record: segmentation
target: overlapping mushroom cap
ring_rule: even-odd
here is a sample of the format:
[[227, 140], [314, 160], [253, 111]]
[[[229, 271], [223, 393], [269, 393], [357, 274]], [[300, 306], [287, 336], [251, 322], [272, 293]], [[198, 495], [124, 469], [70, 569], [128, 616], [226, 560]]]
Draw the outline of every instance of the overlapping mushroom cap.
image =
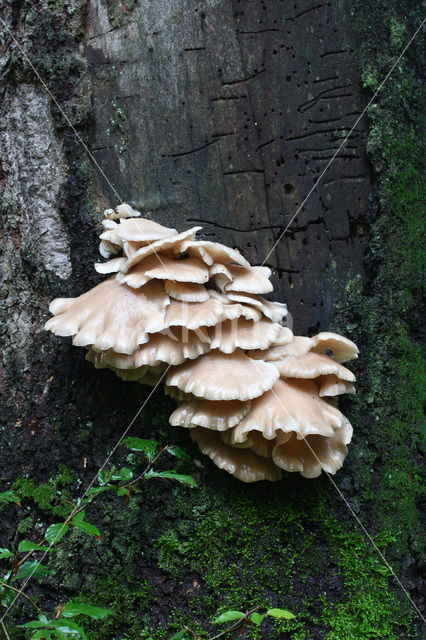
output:
[[341, 393], [354, 393], [354, 374], [340, 363], [357, 357], [358, 351], [353, 342], [336, 334], [324, 332], [310, 338], [294, 335], [285, 324], [287, 305], [265, 299], [262, 295], [272, 291], [271, 272], [267, 267], [252, 267], [239, 251], [216, 242], [197, 239], [198, 226], [181, 232], [140, 216], [130, 205], [122, 204], [115, 210], [106, 210], [99, 253], [108, 261], [95, 264], [96, 272], [110, 275], [105, 281], [78, 297], [53, 300], [49, 308], [53, 316], [44, 327], [59, 336], [72, 336], [74, 345], [88, 348], [87, 358], [97, 368], [109, 368], [124, 380], [154, 385], [165, 381], [165, 392], [177, 399], [179, 405], [169, 418], [172, 426], [189, 428], [192, 438], [216, 465], [243, 481], [278, 480], [284, 471], [297, 471], [310, 479], [323, 471], [334, 473], [343, 465], [353, 428], [333, 403]]

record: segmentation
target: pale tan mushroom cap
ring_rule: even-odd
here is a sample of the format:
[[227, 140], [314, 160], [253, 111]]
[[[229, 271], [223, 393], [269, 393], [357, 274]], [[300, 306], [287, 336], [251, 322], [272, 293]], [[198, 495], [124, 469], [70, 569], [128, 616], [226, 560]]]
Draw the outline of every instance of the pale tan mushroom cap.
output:
[[61, 336], [74, 336], [73, 343], [77, 346], [93, 345], [98, 350], [113, 349], [119, 353], [132, 353], [149, 338], [148, 333], [165, 330], [165, 309], [170, 300], [160, 283], [155, 281], [149, 283], [139, 290], [133, 290], [116, 282], [115, 278], [110, 278], [74, 300], [65, 312], [60, 313], [46, 322], [45, 329]]
[[[179, 234], [170, 236], [160, 240], [153, 242], [146, 246], [140, 248], [127, 260], [126, 265], [122, 269], [123, 272], [127, 272], [138, 263], [142, 260], [153, 254], [160, 254], [162, 259], [164, 253], [170, 251], [175, 250], [181, 253], [180, 249], [187, 239], [189, 238], [193, 239], [197, 231], [201, 230], [201, 227], [194, 227]], [[168, 279], [173, 279], [169, 275]]]
[[235, 447], [245, 449], [250, 449], [260, 456], [267, 458], [272, 458], [272, 452], [276, 444], [275, 440], [267, 440], [259, 431], [252, 431], [247, 434], [247, 439], [243, 442], [236, 442], [234, 438], [234, 433], [235, 429], [232, 428], [220, 433], [222, 440], [225, 444]]
[[263, 294], [273, 291], [273, 286], [269, 279], [271, 275], [271, 270], [267, 267], [257, 266], [248, 268], [237, 265], [231, 266], [228, 267], [233, 280], [223, 283], [223, 287], [225, 291], [242, 292], [256, 294]]
[[183, 326], [189, 329], [194, 330], [200, 327], [209, 327], [214, 325], [222, 319], [223, 315], [223, 305], [217, 300], [210, 298], [208, 300], [198, 303], [188, 303], [172, 299], [166, 313], [166, 327]]
[[288, 357], [304, 355], [309, 352], [312, 343], [310, 338], [301, 336], [293, 336], [291, 340], [287, 344], [283, 344], [278, 346], [272, 346], [266, 350], [257, 350], [250, 353], [250, 356], [256, 359], [263, 359], [266, 361], [276, 361], [283, 360]]
[[241, 421], [250, 409], [251, 401], [242, 402], [238, 400], [224, 401], [211, 401], [197, 398], [193, 398], [180, 405], [171, 415], [169, 421], [171, 425], [176, 426], [191, 428], [198, 426], [219, 431], [224, 431], [233, 427]]
[[270, 390], [259, 397], [253, 400], [251, 410], [243, 420], [235, 427], [233, 436], [235, 443], [245, 442], [250, 432], [259, 431], [268, 440], [274, 439], [280, 432], [295, 432], [298, 439], [311, 434], [317, 434], [328, 436], [333, 436], [334, 430], [342, 427], [344, 420], [344, 415], [319, 397], [317, 384], [310, 380], [278, 380]]
[[164, 227], [164, 226], [151, 220], [144, 218], [133, 219], [121, 220], [116, 230], [117, 236], [123, 241], [141, 242], [148, 243], [179, 234], [176, 229]]
[[119, 369], [129, 369], [136, 368], [146, 365], [153, 367], [163, 363], [178, 365], [189, 359], [194, 359], [210, 350], [209, 337], [205, 330], [189, 331], [177, 328], [175, 329], [150, 335], [147, 342], [139, 346], [135, 352], [129, 355], [117, 353], [113, 350], [109, 350], [104, 353], [103, 358], [106, 363]]
[[341, 335], [330, 332], [322, 332], [311, 338], [312, 342], [312, 351], [323, 353], [331, 351], [333, 356], [336, 361], [341, 363], [358, 357], [359, 351], [355, 343]]
[[115, 210], [108, 210], [104, 211], [104, 215], [108, 218], [112, 220], [122, 219], [138, 217], [142, 214], [140, 212], [134, 209], [127, 203], [122, 203], [117, 206]]
[[173, 368], [168, 374], [166, 384], [177, 387], [187, 393], [210, 400], [239, 400], [243, 401], [255, 398], [270, 389], [279, 376], [277, 368], [272, 364], [259, 361], [254, 362], [238, 349], [228, 356], [218, 350], [212, 351], [194, 360]]
[[143, 260], [139, 263], [127, 273], [120, 272], [117, 276], [117, 281], [121, 284], [125, 283], [134, 288], [138, 288], [147, 282], [152, 279], [171, 280], [177, 282], [203, 284], [207, 283], [209, 276], [208, 271], [203, 262], [193, 258], [189, 258], [178, 260], [173, 260], [164, 255], [158, 254], [154, 254]]
[[175, 253], [184, 253], [188, 252], [191, 256], [197, 257], [205, 262], [208, 266], [212, 266], [214, 263], [218, 263], [226, 265], [233, 263], [249, 268], [250, 268], [250, 264], [242, 255], [239, 251], [216, 242], [206, 241], [193, 241], [189, 239], [188, 240], [175, 248]]
[[106, 240], [101, 240], [99, 247], [99, 252], [103, 258], [107, 259], [114, 255], [118, 254], [122, 249], [122, 247]]
[[352, 437], [352, 427], [346, 418], [344, 424], [340, 429], [336, 430], [333, 437], [326, 437], [318, 435], [309, 435], [305, 440], [298, 440], [294, 434], [289, 439], [287, 434], [278, 437], [272, 453], [272, 458], [276, 465], [290, 472], [300, 472], [304, 478], [314, 478], [320, 476], [322, 469], [328, 473], [333, 474], [340, 469], [347, 455], [347, 445]]
[[116, 375], [125, 381], [135, 381], [139, 382], [146, 374], [148, 369], [146, 366], [130, 369], [119, 369], [106, 362], [104, 358], [104, 352], [97, 352], [91, 347], [86, 355], [86, 360], [92, 363], [96, 369], [104, 369], [106, 368], [113, 371]]
[[122, 257], [118, 257], [120, 258], [115, 258], [108, 261], [104, 263], [95, 263], [95, 270], [100, 274], [104, 274], [117, 273], [120, 269], [122, 265], [126, 262], [126, 258]]
[[213, 462], [220, 468], [235, 476], [235, 477], [244, 482], [253, 482], [263, 480], [278, 481], [282, 475], [280, 469], [274, 465], [272, 461], [264, 458], [249, 450], [243, 450], [227, 445], [222, 441], [220, 433], [207, 429], [201, 427], [197, 427], [190, 432], [192, 438], [198, 445], [202, 453], [208, 455]]
[[177, 300], [184, 302], [204, 302], [210, 298], [209, 294], [206, 288], [202, 284], [188, 283], [184, 283], [175, 281], [165, 280], [164, 283], [164, 289], [169, 296]]
[[247, 320], [258, 321], [261, 319], [262, 315], [261, 311], [251, 306], [234, 302], [227, 297], [227, 296], [212, 289], [209, 289], [208, 292], [210, 297], [223, 303], [223, 320], [233, 320], [242, 317], [246, 318]]
[[61, 314], [65, 313], [73, 304], [76, 298], [57, 298], [52, 301], [49, 306], [49, 312], [55, 316]]
[[277, 366], [282, 377], [309, 378], [313, 379], [322, 375], [335, 374], [339, 379], [351, 382], [355, 382], [355, 377], [353, 373], [327, 355], [311, 352], [298, 357], [288, 357], [279, 361], [274, 361], [275, 366]]
[[352, 394], [357, 393], [353, 384], [345, 380], [341, 380], [337, 375], [333, 374], [329, 374], [327, 375], [321, 376], [316, 380], [319, 385], [319, 393], [320, 397], [331, 397], [336, 396], [347, 393]]
[[233, 352], [237, 347], [245, 350], [257, 347], [266, 349], [276, 337], [279, 331], [279, 325], [269, 320], [263, 319], [255, 322], [242, 318], [234, 320], [230, 320], [217, 324], [209, 330], [212, 349], [219, 349], [223, 352], [228, 354]]
[[271, 302], [255, 294], [235, 292], [226, 292], [229, 300], [254, 307], [261, 311], [264, 316], [270, 319], [274, 322], [280, 323], [287, 314], [287, 308], [286, 304], [275, 302]]

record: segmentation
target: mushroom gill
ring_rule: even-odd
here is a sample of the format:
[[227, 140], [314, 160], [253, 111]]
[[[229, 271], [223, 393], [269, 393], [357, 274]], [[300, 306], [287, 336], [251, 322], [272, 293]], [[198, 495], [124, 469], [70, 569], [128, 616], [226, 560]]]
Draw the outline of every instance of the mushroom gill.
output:
[[165, 392], [175, 398], [178, 405], [170, 417], [172, 427], [189, 428], [192, 439], [215, 464], [244, 482], [281, 479], [283, 471], [296, 471], [306, 478], [317, 477], [321, 472], [334, 473], [342, 466], [352, 434], [352, 427], [337, 407], [337, 397], [344, 393], [354, 393], [355, 375], [341, 363], [358, 357], [358, 349], [352, 341], [335, 333], [322, 332], [313, 337], [295, 336], [285, 324], [286, 304], [265, 299], [263, 295], [273, 291], [269, 267], [251, 265], [239, 251], [219, 243], [196, 238], [199, 226], [181, 232], [144, 217], [129, 205], [123, 203], [114, 210], [107, 210], [102, 225], [100, 253], [108, 261], [96, 263], [95, 270], [108, 278], [78, 298], [59, 298], [50, 303], [51, 318], [44, 327], [57, 335], [72, 337], [73, 344], [87, 348], [87, 359], [98, 369], [110, 369], [123, 380], [154, 386], [163, 381]]

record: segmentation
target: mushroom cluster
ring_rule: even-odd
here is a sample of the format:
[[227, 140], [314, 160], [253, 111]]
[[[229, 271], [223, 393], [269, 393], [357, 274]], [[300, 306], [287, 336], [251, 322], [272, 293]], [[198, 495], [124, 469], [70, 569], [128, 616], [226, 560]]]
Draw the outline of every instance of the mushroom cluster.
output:
[[311, 338], [294, 335], [285, 324], [287, 306], [261, 297], [273, 291], [270, 268], [250, 265], [240, 252], [218, 243], [195, 238], [200, 226], [180, 233], [143, 217], [126, 203], [114, 210], [106, 210], [99, 252], [108, 261], [94, 265], [98, 273], [110, 275], [107, 279], [79, 297], [54, 299], [49, 308], [53, 316], [44, 327], [59, 336], [72, 336], [73, 344], [88, 349], [87, 358], [97, 368], [110, 368], [122, 379], [152, 385], [164, 381], [165, 392], [177, 400], [178, 406], [170, 417], [170, 425], [188, 428], [192, 438], [217, 466], [245, 482], [280, 479], [283, 470], [300, 472], [306, 478], [318, 477], [322, 470], [333, 474], [343, 465], [353, 428], [337, 407], [337, 397], [343, 393], [354, 393], [354, 374], [341, 363], [357, 357], [358, 350], [353, 342], [337, 334], [323, 332]]

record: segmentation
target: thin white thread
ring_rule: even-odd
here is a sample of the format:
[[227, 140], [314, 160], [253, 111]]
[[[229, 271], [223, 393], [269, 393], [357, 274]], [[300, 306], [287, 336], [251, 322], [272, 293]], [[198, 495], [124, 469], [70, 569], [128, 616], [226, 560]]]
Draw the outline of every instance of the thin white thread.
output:
[[371, 105], [397, 65], [415, 38], [426, 21], [426, 17], [410, 39], [397, 59], [364, 109], [357, 119], [348, 133], [324, 169], [319, 176], [317, 181], [310, 190], [307, 195], [275, 242], [263, 261], [261, 266], [263, 266], [290, 227], [300, 211], [316, 188], [324, 175], [327, 171], [337, 156], [364, 115]]
[[[426, 622], [424, 617], [419, 609], [412, 599], [405, 587], [404, 587], [391, 566], [383, 554], [377, 546], [368, 531], [363, 524], [348, 502], [340, 489], [324, 467], [323, 464], [314, 451], [305, 437], [301, 434], [303, 439], [318, 462], [326, 475], [340, 496], [360, 527], [392, 574], [396, 581], [407, 597], [412, 605], [415, 609], [423, 622]], [[276, 393], [273, 387], [270, 390], [278, 401], [281, 407], [288, 416], [288, 413], [281, 400]], [[258, 373], [262, 376], [262, 373], [255, 360], [251, 358], [250, 359]]]
[[[109, 461], [116, 450], [121, 443], [148, 402], [170, 368], [173, 365], [174, 359], [173, 359], [161, 376], [140, 407], [110, 453], [105, 460], [82, 495], [78, 500], [76, 506], [66, 520], [72, 519], [72, 517], [79, 509], [84, 498], [86, 497], [87, 493], [93, 485], [101, 472]], [[62, 527], [56, 535], [55, 539], [50, 543], [47, 549], [43, 554], [26, 580], [20, 589], [21, 593], [17, 594], [4, 613], [0, 620], [2, 623], [13, 606], [22, 593], [26, 588], [29, 582], [37, 569], [37, 567], [43, 560], [52, 547], [58, 537], [66, 524], [64, 522]]]

